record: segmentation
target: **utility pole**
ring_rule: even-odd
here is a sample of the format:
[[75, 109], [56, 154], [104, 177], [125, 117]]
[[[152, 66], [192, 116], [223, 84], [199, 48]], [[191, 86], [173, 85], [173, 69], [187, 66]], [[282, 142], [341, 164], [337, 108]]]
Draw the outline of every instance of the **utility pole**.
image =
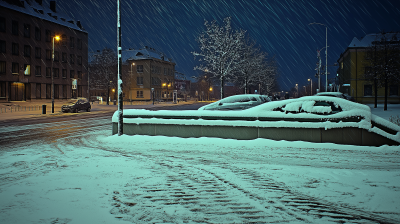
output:
[[122, 135], [123, 133], [123, 100], [122, 81], [121, 76], [122, 60], [121, 55], [122, 51], [121, 44], [121, 27], [120, 6], [120, 0], [117, 0], [117, 28], [117, 37], [118, 41], [117, 45], [118, 55], [118, 136]]

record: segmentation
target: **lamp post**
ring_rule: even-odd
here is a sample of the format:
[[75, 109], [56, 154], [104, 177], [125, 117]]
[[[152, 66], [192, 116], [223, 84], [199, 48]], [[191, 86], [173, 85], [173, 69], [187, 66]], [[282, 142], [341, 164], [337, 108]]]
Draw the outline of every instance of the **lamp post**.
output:
[[52, 41], [52, 57], [51, 70], [52, 86], [51, 84], [52, 92], [52, 113], [54, 113], [54, 73], [53, 69], [54, 57], [54, 40], [56, 39], [58, 41], [60, 40], [60, 36], [56, 35], [57, 36], [53, 36]]
[[312, 94], [312, 79], [309, 79], [307, 80], [311, 82], [310, 93], [310, 97]]
[[296, 98], [298, 98], [298, 84], [296, 82], [296, 89], [297, 91]]
[[132, 65], [133, 67], [135, 65], [135, 63], [131, 63], [131, 76], [133, 73]]
[[[316, 24], [317, 25], [321, 25], [325, 26], [326, 30], [326, 47], [325, 45], [326, 51], [326, 65], [328, 64], [327, 61], [328, 55], [327, 51], [328, 47], [327, 42], [327, 26], [325, 24], [319, 23], [314, 23], [316, 22], [312, 23], [311, 23], [307, 25], [312, 25]], [[327, 66], [325, 68], [326, 81], [325, 92], [327, 92], [328, 79], [327, 76], [328, 75]]]

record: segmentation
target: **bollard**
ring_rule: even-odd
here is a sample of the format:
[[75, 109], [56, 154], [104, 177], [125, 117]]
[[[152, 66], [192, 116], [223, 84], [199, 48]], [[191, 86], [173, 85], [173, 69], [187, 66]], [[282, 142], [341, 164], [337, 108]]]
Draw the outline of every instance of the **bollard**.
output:
[[46, 114], [46, 105], [42, 105], [42, 114]]

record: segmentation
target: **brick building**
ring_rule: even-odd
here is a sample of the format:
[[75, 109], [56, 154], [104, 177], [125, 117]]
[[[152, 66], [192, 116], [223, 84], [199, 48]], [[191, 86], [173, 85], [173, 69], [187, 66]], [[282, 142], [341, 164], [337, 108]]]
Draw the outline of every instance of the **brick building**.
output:
[[174, 83], [175, 64], [172, 59], [168, 58], [162, 53], [158, 52], [152, 48], [146, 47], [139, 50], [128, 50], [122, 51], [123, 68], [122, 72], [129, 74], [131, 82], [130, 88], [124, 91], [124, 99], [133, 101], [140, 100], [152, 100], [151, 89], [154, 88], [154, 99], [171, 101], [173, 97], [173, 92], [175, 88]]
[[[51, 99], [51, 95], [52, 73], [54, 76], [54, 99], [66, 99], [78, 97], [87, 97], [88, 83], [87, 70], [88, 60], [88, 34], [83, 28], [79, 21], [74, 20], [57, 11], [55, 1], [50, 1], [50, 7], [43, 6], [42, 0], [25, 0], [21, 1], [7, 0], [0, 0], [0, 100], [7, 101], [21, 101], [38, 99]], [[53, 40], [54, 42], [54, 61], [52, 64]], [[55, 36], [59, 36], [61, 39], [57, 41]]]

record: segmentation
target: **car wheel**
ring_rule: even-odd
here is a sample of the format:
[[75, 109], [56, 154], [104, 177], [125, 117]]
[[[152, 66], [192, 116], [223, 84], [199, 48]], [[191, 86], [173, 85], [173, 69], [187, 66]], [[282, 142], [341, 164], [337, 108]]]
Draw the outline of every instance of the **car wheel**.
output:
[[87, 112], [90, 112], [91, 110], [91, 108], [89, 106], [87, 109]]

